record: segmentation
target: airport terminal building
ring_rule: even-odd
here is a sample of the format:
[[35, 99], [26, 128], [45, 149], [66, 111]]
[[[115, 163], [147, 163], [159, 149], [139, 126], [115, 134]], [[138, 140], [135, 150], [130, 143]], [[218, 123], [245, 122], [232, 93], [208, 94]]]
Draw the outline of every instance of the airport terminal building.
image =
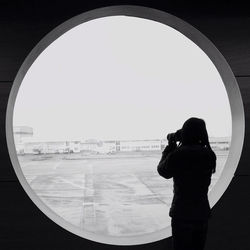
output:
[[[101, 154], [112, 154], [122, 152], [126, 153], [133, 152], [151, 152], [162, 151], [167, 144], [167, 139], [137, 140], [107, 140], [103, 141], [94, 139], [90, 139], [82, 141], [35, 141], [33, 137], [33, 130], [31, 127], [23, 126], [14, 127], [14, 137], [16, 148], [17, 154], [53, 154], [76, 153]], [[209, 138], [212, 148], [216, 150], [228, 150], [230, 146], [230, 137], [213, 137]]]

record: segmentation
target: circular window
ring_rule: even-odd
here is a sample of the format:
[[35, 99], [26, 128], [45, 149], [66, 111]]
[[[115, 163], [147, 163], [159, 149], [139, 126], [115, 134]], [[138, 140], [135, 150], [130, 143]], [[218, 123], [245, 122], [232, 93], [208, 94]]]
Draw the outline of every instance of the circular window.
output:
[[217, 156], [217, 171], [212, 180], [209, 193], [210, 206], [214, 205], [225, 191], [233, 176], [240, 157], [244, 135], [244, 115], [242, 102], [237, 83], [230, 68], [221, 54], [209, 40], [193, 27], [176, 17], [158, 10], [135, 6], [113, 6], [87, 12], [73, 18], [59, 26], [46, 36], [31, 52], [22, 65], [15, 79], [9, 98], [6, 121], [6, 130], [8, 147], [12, 163], [19, 180], [33, 202], [51, 219], [64, 228], [82, 237], [99, 242], [120, 245], [130, 245], [148, 243], [171, 236], [170, 220], [168, 212], [172, 199], [172, 182], [159, 176], [156, 170], [163, 148], [167, 145], [166, 135], [179, 129], [187, 118], [195, 116], [202, 118], [206, 121], [210, 142]]

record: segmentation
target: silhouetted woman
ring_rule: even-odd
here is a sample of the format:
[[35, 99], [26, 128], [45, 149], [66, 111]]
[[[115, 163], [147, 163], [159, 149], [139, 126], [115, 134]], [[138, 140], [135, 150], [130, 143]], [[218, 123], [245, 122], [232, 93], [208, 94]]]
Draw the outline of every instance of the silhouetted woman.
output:
[[[207, 194], [211, 179], [211, 175], [215, 172], [216, 164], [216, 155], [212, 150], [209, 143], [206, 127], [204, 120], [196, 118], [191, 118], [186, 121], [181, 129], [174, 133], [168, 135], [168, 145], [162, 153], [162, 157], [157, 168], [159, 174], [165, 178], [173, 178], [174, 188], [174, 195], [169, 214], [172, 218], [171, 224], [172, 228], [173, 244], [174, 250], [200, 250], [204, 249], [206, 238], [208, 222], [211, 212]], [[178, 147], [175, 142], [179, 141]]]

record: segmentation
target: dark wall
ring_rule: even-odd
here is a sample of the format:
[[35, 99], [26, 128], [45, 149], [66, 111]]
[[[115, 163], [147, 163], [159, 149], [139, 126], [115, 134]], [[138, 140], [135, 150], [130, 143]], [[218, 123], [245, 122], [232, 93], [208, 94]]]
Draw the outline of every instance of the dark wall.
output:
[[19, 183], [15, 174], [9, 158], [5, 135], [5, 115], [8, 96], [15, 76], [24, 59], [41, 38], [58, 25], [75, 15], [91, 9], [110, 5], [129, 4], [139, 5], [157, 8], [180, 17], [204, 33], [217, 47], [228, 61], [237, 79], [243, 99], [245, 111], [246, 125], [245, 141], [241, 159], [234, 177], [229, 187], [213, 209], [213, 216], [210, 221], [206, 250], [224, 250], [250, 250], [249, 232], [250, 218], [250, 155], [250, 109], [250, 16], [247, 12], [247, 8], [231, 2], [220, 6], [211, 3], [195, 5], [186, 4], [182, 5], [177, 1], [169, 1], [163, 5], [157, 2], [137, 1], [90, 1], [80, 2], [68, 1], [66, 5], [59, 1], [53, 1], [49, 4], [44, 1], [32, 1], [28, 4], [25, 0], [16, 5], [13, 1], [0, 1], [0, 130], [0, 155], [1, 159], [0, 174], [0, 249], [7, 249], [118, 249], [153, 249], [157, 250], [170, 249], [170, 238], [150, 244], [129, 247], [125, 246], [121, 247], [101, 244], [86, 240], [72, 234], [61, 228], [49, 219], [32, 203]]

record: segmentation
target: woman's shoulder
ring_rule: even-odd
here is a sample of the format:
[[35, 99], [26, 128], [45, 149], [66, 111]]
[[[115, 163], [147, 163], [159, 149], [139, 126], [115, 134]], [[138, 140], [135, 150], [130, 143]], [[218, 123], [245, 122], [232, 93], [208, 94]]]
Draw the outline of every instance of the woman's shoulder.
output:
[[175, 150], [175, 155], [189, 155], [187, 156], [196, 155], [196, 156], [199, 155], [206, 156], [212, 159], [216, 160], [216, 155], [212, 149], [210, 148], [199, 145], [183, 145], [179, 147]]

